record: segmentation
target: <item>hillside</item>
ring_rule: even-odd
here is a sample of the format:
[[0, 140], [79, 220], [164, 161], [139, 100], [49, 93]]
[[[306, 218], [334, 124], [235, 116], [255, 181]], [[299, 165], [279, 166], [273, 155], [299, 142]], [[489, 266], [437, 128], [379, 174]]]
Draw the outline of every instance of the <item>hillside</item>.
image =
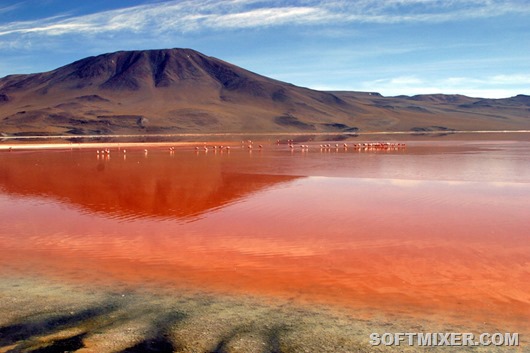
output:
[[190, 49], [158, 50], [117, 52], [83, 59], [49, 72], [24, 75], [11, 75], [0, 79], [0, 133], [8, 135], [85, 134], [126, 134], [238, 132], [283, 132], [296, 131], [317, 132], [494, 130], [530, 129], [530, 96], [521, 95], [506, 99], [484, 99], [453, 95], [433, 95], [384, 97], [376, 93], [350, 92], [323, 92], [300, 87], [265, 77]]

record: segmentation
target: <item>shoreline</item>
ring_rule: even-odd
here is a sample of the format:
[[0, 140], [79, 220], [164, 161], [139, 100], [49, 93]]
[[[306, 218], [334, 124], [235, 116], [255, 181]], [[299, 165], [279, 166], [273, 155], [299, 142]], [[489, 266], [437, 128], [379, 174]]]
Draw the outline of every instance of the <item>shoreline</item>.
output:
[[1, 139], [51, 139], [55, 138], [60, 139], [81, 139], [86, 138], [90, 139], [105, 138], [128, 138], [151, 137], [197, 137], [220, 136], [296, 136], [311, 135], [315, 136], [338, 135], [412, 135], [439, 134], [477, 134], [490, 133], [494, 134], [499, 133], [530, 133], [530, 129], [526, 130], [436, 130], [414, 131], [342, 131], [320, 132], [233, 132], [191, 133], [169, 134], [133, 134], [81, 135], [40, 135], [0, 136]]
[[[281, 140], [280, 137], [308, 137], [294, 142], [323, 141], [334, 141], [339, 140], [338, 135], [347, 139], [340, 138], [341, 141], [353, 141], [347, 138], [367, 137], [365, 138], [380, 136], [386, 139], [401, 141], [413, 141], [470, 140], [484, 141], [495, 140], [504, 140], [527, 141], [526, 134], [530, 134], [530, 130], [509, 130], [499, 131], [477, 130], [475, 131], [452, 131], [412, 132], [408, 131], [390, 132], [349, 132], [345, 133], [341, 132], [309, 133], [302, 132], [286, 133], [202, 133], [176, 134], [130, 135], [97, 135], [75, 136], [64, 135], [42, 136], [4, 136], [0, 138], [0, 151], [21, 150], [51, 150], [120, 148], [143, 148], [148, 146], [156, 148], [171, 147], [190, 147], [200, 143], [210, 147], [215, 145], [236, 146], [240, 144], [240, 139], [263, 137], [259, 142], [270, 140]], [[192, 138], [196, 139], [181, 141], [156, 141], [156, 139], [173, 138]], [[155, 141], [129, 141], [133, 139], [155, 139]], [[71, 140], [95, 140], [92, 142], [77, 142]], [[226, 137], [222, 140], [214, 140], [215, 137]], [[327, 137], [331, 139], [313, 139], [317, 137]], [[108, 142], [96, 141], [109, 138]], [[26, 142], [29, 140], [42, 140], [37, 142]], [[120, 139], [124, 139], [124, 142], [116, 142]]]
[[191, 146], [198, 142], [93, 142], [71, 143], [62, 143], [58, 142], [54, 143], [47, 143], [41, 142], [39, 143], [19, 143], [0, 145], [0, 151], [7, 151], [11, 150], [15, 151], [26, 150], [76, 150], [99, 149], [103, 149], [108, 148], [112, 149], [133, 148], [143, 148], [148, 146], [157, 148], [168, 147], [173, 147], [180, 146], [178, 147]]

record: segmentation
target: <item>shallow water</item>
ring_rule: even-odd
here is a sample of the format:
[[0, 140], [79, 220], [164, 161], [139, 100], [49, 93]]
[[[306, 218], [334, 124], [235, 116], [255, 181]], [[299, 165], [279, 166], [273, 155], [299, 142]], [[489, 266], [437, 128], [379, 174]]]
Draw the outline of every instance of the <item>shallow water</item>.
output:
[[[95, 150], [0, 152], [0, 280], [5, 298], [15, 300], [22, 290], [34, 301], [49, 305], [48, 315], [77, 302], [82, 313], [97, 304], [97, 321], [83, 317], [81, 328], [68, 324], [68, 344], [98, 351], [97, 333], [119, 332], [124, 350], [142, 343], [141, 336], [163, 337], [151, 329], [139, 329], [128, 335], [115, 322], [107, 331], [106, 310], [118, 310], [126, 325], [156, 325], [159, 312], [178, 312], [163, 322], [171, 327], [168, 342], [182, 351], [254, 351], [252, 344], [283, 351], [304, 351], [320, 344], [320, 351], [347, 351], [368, 346], [369, 332], [429, 331], [452, 328], [452, 332], [530, 332], [530, 236], [528, 218], [530, 206], [530, 145], [529, 141], [411, 141], [404, 150], [321, 149], [314, 143], [307, 152], [267, 143], [262, 150], [232, 147], [231, 152], [199, 151], [181, 146], [174, 152], [163, 149], [112, 151], [110, 156], [96, 155]], [[42, 317], [42, 306], [21, 308], [12, 301], [1, 310], [6, 314], [3, 327]], [[239, 328], [230, 336], [195, 337], [195, 331], [222, 332], [217, 315], [249, 322], [246, 329]], [[66, 329], [58, 324], [58, 328], [21, 337], [24, 342], [43, 336], [43, 341], [61, 341], [49, 335]], [[234, 341], [251, 332], [257, 339], [238, 348]], [[217, 308], [214, 314], [204, 309], [204, 301]], [[134, 298], [123, 306], [120, 292]], [[385, 325], [397, 325], [393, 330], [381, 331]], [[6, 344], [23, 344], [13, 339]], [[191, 336], [195, 345], [186, 343]]]

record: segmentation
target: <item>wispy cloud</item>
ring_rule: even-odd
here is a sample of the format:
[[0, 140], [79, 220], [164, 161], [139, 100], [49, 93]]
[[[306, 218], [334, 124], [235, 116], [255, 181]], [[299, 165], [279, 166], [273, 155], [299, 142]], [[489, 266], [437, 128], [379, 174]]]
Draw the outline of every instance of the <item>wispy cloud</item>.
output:
[[14, 5], [4, 6], [0, 6], [0, 13], [5, 13], [13, 11], [19, 8], [20, 5], [18, 4], [12, 4]]
[[[208, 29], [230, 29], [287, 25], [307, 25], [323, 23], [391, 23], [414, 22], [442, 22], [519, 13], [530, 13], [530, 8], [525, 0], [402, 0], [370, 0], [348, 1], [301, 0], [294, 4], [279, 0], [265, 2], [233, 0], [187, 0], [183, 1], [170, 1], [141, 5], [78, 16], [64, 16], [45, 18], [35, 21], [13, 22], [0, 25], [0, 36], [12, 34], [33, 34], [50, 35], [103, 33], [125, 31], [136, 32], [147, 31], [157, 33], [173, 31], [187, 32]], [[9, 10], [9, 7], [0, 8], [0, 12]]]
[[205, 17], [203, 24], [209, 27], [230, 28], [256, 27], [289, 24], [298, 24], [320, 22], [333, 17], [333, 15], [315, 7], [284, 7], [282, 8], [266, 8], [231, 14], [224, 14], [222, 15], [216, 14]]
[[202, 29], [215, 29], [259, 27], [298, 23], [313, 23], [323, 21], [331, 16], [326, 10], [318, 7], [304, 6], [297, 7], [286, 6], [251, 8], [252, 2], [232, 1], [193, 1], [167, 2], [147, 5], [143, 5], [68, 18], [60, 17], [47, 18], [36, 21], [16, 22], [0, 25], [0, 35], [34, 33], [38, 33], [50, 35], [59, 35], [73, 33], [97, 33], [127, 31], [138, 32], [142, 31], [161, 32], [176, 31], [185, 32], [194, 31]]
[[[357, 2], [350, 2], [344, 1], [341, 8], [344, 20], [360, 22], [379, 23], [427, 22], [432, 23], [437, 23], [477, 18], [487, 18], [516, 13], [528, 13], [530, 10], [524, 0], [513, 1], [495, 0], [392, 0], [383, 1], [364, 0]], [[336, 4], [341, 2], [333, 2]]]

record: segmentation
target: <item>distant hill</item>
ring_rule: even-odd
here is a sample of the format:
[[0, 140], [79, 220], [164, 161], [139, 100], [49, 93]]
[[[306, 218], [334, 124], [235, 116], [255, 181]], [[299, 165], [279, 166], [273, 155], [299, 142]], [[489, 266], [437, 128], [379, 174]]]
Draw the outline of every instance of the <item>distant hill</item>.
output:
[[92, 134], [197, 133], [222, 132], [299, 132], [414, 131], [489, 130], [530, 129], [530, 97], [523, 95], [505, 99], [487, 99], [438, 94], [412, 96], [384, 97], [377, 93], [359, 92], [323, 92], [300, 87], [265, 77], [190, 49], [165, 49], [167, 50], [123, 51], [86, 58], [49, 72], [24, 75], [11, 75], [0, 79], [0, 133], [9, 135]]

